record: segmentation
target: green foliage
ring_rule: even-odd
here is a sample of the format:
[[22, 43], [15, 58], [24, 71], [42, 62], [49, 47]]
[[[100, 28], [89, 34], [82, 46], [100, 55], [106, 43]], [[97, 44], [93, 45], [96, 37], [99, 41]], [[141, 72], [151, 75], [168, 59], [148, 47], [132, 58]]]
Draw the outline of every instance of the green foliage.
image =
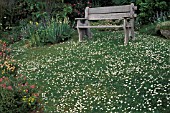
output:
[[[71, 27], [70, 29], [70, 26], [66, 23], [61, 23], [57, 21], [53, 20], [49, 23], [49, 25], [45, 27], [46, 31], [46, 37], [48, 37], [48, 40], [46, 42], [48, 41], [52, 43], [60, 42], [61, 41], [67, 38], [70, 38], [72, 34], [73, 31]], [[45, 43], [45, 40], [44, 41]]]
[[22, 33], [23, 31], [23, 35], [25, 39], [30, 39], [30, 45], [33, 46], [38, 46], [50, 43], [57, 43], [62, 41], [68, 38], [70, 38], [73, 32], [72, 28], [68, 25], [68, 22], [66, 17], [65, 16], [64, 20], [59, 17], [59, 19], [55, 19], [53, 18], [45, 24], [42, 21], [41, 23], [35, 22], [35, 23], [31, 21], [30, 22], [26, 27], [21, 30]]
[[140, 11], [138, 16], [138, 20], [140, 24], [146, 24], [150, 22], [161, 21], [165, 21], [167, 18], [168, 14], [170, 10], [168, 8], [168, 2], [165, 0], [137, 0], [137, 2], [136, 2], [139, 8], [139, 12]]
[[41, 109], [40, 100], [39, 94], [38, 87], [33, 84], [29, 84], [27, 79], [25, 78], [27, 77], [20, 74], [18, 74], [18, 66], [15, 61], [10, 58], [8, 53], [11, 52], [7, 49], [5, 41], [3, 43], [0, 39], [0, 47], [1, 45], [0, 52], [0, 100], [1, 98], [0, 105], [0, 112], [5, 113], [22, 113], [24, 112], [29, 113], [33, 111], [37, 111]]
[[4, 60], [9, 58], [10, 52], [9, 53], [10, 49], [8, 48], [7, 47], [7, 43], [4, 41], [0, 40], [0, 59], [3, 59]]
[[56, 20], [64, 23], [69, 23], [69, 19], [68, 15], [72, 13], [72, 7], [69, 5], [64, 5], [62, 8], [64, 9], [60, 10], [61, 11], [57, 13], [56, 16], [52, 16], [55, 17], [58, 19]]
[[44, 22], [46, 18], [56, 17], [56, 14], [58, 14], [62, 12], [62, 11], [68, 6], [63, 3], [62, 2], [61, 4], [62, 0], [51, 0], [53, 1], [45, 0], [17, 0], [19, 1], [13, 0], [1, 0], [2, 4], [0, 6], [1, 10], [0, 15], [0, 23], [2, 23], [2, 27], [4, 30], [8, 27], [15, 26], [17, 25], [18, 26], [21, 20], [27, 20], [27, 22], [31, 20], [34, 21], [39, 21], [44, 20]]
[[112, 0], [113, 4], [118, 5], [128, 4], [132, 1], [134, 0]]
[[14, 97], [14, 93], [13, 92], [9, 90], [4, 90], [1, 86], [0, 89], [0, 100], [1, 98], [0, 105], [0, 112], [3, 113], [12, 113], [16, 111], [16, 105]]
[[22, 113], [24, 112], [29, 113], [34, 110], [38, 110], [40, 107], [40, 102], [39, 93], [36, 88], [35, 85], [28, 84], [26, 77], [20, 75], [16, 76], [15, 77], [11, 75], [10, 77], [2, 76], [0, 76], [0, 96], [1, 100], [0, 105], [0, 112], [7, 113]]
[[170, 30], [170, 21], [164, 21], [166, 22], [162, 22], [158, 24], [157, 24], [156, 28], [157, 32], [159, 30]]
[[139, 32], [143, 34], [152, 35], [157, 35], [157, 33], [155, 29], [156, 27], [156, 23], [152, 23], [150, 24], [144, 25], [140, 27]]

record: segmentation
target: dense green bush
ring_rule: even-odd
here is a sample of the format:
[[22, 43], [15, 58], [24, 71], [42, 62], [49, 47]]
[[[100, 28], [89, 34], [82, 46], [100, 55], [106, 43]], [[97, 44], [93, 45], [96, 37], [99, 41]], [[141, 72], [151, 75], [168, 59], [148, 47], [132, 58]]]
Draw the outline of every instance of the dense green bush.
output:
[[10, 26], [10, 27], [13, 26], [19, 25], [19, 24], [21, 20], [25, 20], [30, 21], [30, 20], [35, 21], [45, 20], [46, 17], [56, 17], [56, 14], [58, 14], [62, 12], [65, 7], [67, 7], [67, 5], [63, 3], [62, 2], [61, 4], [62, 0], [55, 0], [51, 1], [47, 0], [12, 0], [1, 0], [0, 9], [0, 23], [2, 23], [2, 28], [5, 29]]
[[138, 6], [139, 11], [138, 14], [139, 12], [138, 17], [138, 22], [141, 24], [147, 24], [151, 22], [154, 23], [152, 22], [159, 21], [165, 21], [167, 18], [168, 14], [170, 11], [168, 7], [170, 5], [168, 1], [166, 0], [137, 0], [136, 3]]
[[[55, 0], [51, 1], [45, 0], [46, 1], [40, 0], [22, 0], [16, 1], [14, 0], [11, 4], [11, 8], [13, 9], [9, 10], [7, 5], [5, 8], [3, 6], [4, 11], [5, 12], [0, 14], [2, 14], [1, 18], [2, 22], [2, 26], [0, 27], [6, 32], [2, 32], [1, 39], [6, 40], [10, 43], [13, 43], [22, 39], [23, 38], [30, 38], [31, 45], [40, 45], [40, 42], [47, 43], [54, 43], [58, 42], [67, 37], [68, 37], [69, 33], [68, 29], [70, 29], [70, 27], [65, 23], [69, 24], [69, 19], [67, 15], [72, 12], [72, 7], [66, 4], [62, 3], [62, 0]], [[51, 17], [65, 24], [55, 25], [54, 31], [53, 29], [54, 25], [51, 25], [55, 23], [51, 21]], [[63, 34], [55, 31], [60, 28], [60, 32], [63, 32]], [[34, 25], [28, 24], [31, 20], [34, 24]], [[36, 22], [40, 25], [35, 25]], [[6, 3], [4, 0], [0, 0], [2, 1]], [[68, 32], [68, 35], [66, 35], [66, 32]], [[5, 29], [10, 29], [10, 31]], [[45, 33], [44, 29], [46, 29]], [[43, 36], [42, 37], [42, 38], [39, 37]]]

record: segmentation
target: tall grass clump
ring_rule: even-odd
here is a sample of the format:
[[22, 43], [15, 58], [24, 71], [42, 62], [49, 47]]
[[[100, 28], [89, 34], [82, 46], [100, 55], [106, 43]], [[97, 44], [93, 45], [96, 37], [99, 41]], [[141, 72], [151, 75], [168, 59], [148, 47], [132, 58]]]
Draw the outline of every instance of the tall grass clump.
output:
[[65, 40], [71, 37], [72, 33], [73, 33], [73, 29], [68, 25], [68, 23], [61, 22], [56, 19], [51, 19], [51, 20], [45, 23], [43, 22], [37, 23], [39, 22], [34, 22], [30, 21], [30, 23], [28, 23], [26, 27], [22, 28], [21, 31], [23, 34], [23, 36], [24, 38], [29, 40], [30, 44], [30, 46], [36, 46], [45, 45], [49, 43], [53, 43], [52, 44], [60, 42]]

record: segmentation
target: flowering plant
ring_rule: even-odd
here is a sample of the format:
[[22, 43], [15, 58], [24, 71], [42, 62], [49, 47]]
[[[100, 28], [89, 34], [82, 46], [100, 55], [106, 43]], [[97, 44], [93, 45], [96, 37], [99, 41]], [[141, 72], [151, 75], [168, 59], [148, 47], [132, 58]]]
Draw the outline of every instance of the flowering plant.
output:
[[9, 54], [10, 52], [9, 53], [10, 49], [8, 48], [7, 47], [7, 43], [4, 41], [0, 40], [0, 59], [4, 59], [9, 58]]
[[[0, 113], [20, 113], [24, 112], [29, 113], [33, 111], [37, 111], [40, 110], [40, 100], [39, 93], [36, 86], [33, 84], [29, 84], [27, 78], [26, 80], [26, 76], [20, 75], [17, 74], [17, 70], [19, 66], [17, 64], [14, 60], [10, 59], [9, 55], [5, 52], [7, 49], [6, 43], [1, 41], [0, 42], [2, 45], [1, 49], [0, 49], [2, 57], [1, 55], [0, 60], [0, 100], [1, 98], [0, 105]], [[10, 52], [9, 50], [8, 52]]]
[[[12, 112], [17, 112], [15, 111], [19, 110], [23, 112], [28, 112], [40, 109], [40, 101], [39, 92], [37, 92], [37, 87], [34, 85], [28, 83], [25, 76], [21, 75], [17, 75], [19, 76], [12, 77], [8, 78], [10, 77], [1, 76], [0, 79], [0, 91], [2, 96], [0, 96], [3, 101], [8, 100], [9, 97], [3, 94], [6, 93], [11, 93], [13, 94], [11, 99], [14, 100], [10, 103], [13, 105], [16, 105], [7, 109], [12, 110], [14, 111]], [[3, 109], [0, 109], [0, 113], [1, 112], [3, 112], [4, 113], [6, 108], [8, 107], [8, 104], [4, 104], [6, 105], [0, 103], [0, 108], [3, 106]], [[5, 103], [4, 101], [3, 103]]]

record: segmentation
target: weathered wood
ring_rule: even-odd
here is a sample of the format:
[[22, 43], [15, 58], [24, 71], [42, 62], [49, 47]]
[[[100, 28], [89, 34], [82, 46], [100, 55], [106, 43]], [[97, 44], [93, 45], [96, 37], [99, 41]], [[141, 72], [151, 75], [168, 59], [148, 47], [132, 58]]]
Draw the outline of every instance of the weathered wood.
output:
[[135, 40], [134, 27], [134, 18], [133, 18], [131, 19], [130, 20], [130, 26], [131, 24], [130, 31], [130, 37], [133, 39], [131, 40]]
[[86, 7], [85, 12], [85, 18], [88, 19], [89, 13], [89, 7]]
[[125, 20], [124, 18], [124, 28], [123, 26], [125, 35], [124, 42], [124, 44], [127, 45], [129, 38], [129, 29], [130, 28], [126, 27], [128, 23], [126, 18]]
[[106, 25], [102, 26], [103, 25], [99, 26], [80, 26], [77, 28], [122, 28], [123, 26], [122, 25], [120, 26], [115, 25], [113, 26], [114, 25], [110, 26], [104, 26]]
[[134, 9], [134, 5], [135, 4], [131, 3], [130, 8], [130, 14], [132, 19], [134, 16], [134, 11], [133, 7]]
[[100, 20], [113, 19], [123, 19], [125, 17], [130, 17], [131, 16], [130, 13], [111, 13], [109, 14], [91, 14], [88, 16], [88, 20]]
[[79, 42], [82, 42], [84, 33], [82, 32], [84, 32], [82, 28], [81, 30], [78, 26], [82, 26], [83, 25], [79, 19], [77, 22], [77, 28], [79, 36]]
[[134, 22], [135, 12], [134, 12], [136, 8], [135, 7], [133, 3], [131, 3], [130, 11], [131, 19], [130, 20], [130, 24], [131, 28], [129, 29], [130, 35], [130, 36], [132, 39], [133, 41], [135, 39], [134, 34]]
[[88, 20], [85, 18], [75, 18], [75, 20]]
[[133, 9], [136, 10], [137, 10], [137, 6], [134, 6]]
[[[92, 8], [86, 7], [85, 12], [85, 18], [76, 18], [77, 22], [77, 28], [79, 35], [79, 41], [82, 42], [84, 34], [85, 35], [87, 35], [90, 39], [92, 36], [92, 32], [91, 34], [90, 28], [118, 28], [123, 27], [125, 36], [124, 41], [125, 46], [128, 42], [129, 38], [130, 35], [134, 41], [135, 37], [134, 39], [134, 17], [136, 17], [136, 14], [134, 12], [137, 8], [133, 3], [129, 5], [118, 6], [102, 7]], [[124, 24], [122, 25], [107, 25], [91, 26], [89, 22], [89, 20], [106, 20], [109, 19], [124, 19]]]
[[[85, 35], [90, 38], [92, 38], [92, 34], [90, 28], [86, 27], [85, 31]], [[84, 26], [90, 26], [90, 22], [87, 20], [86, 19]]]
[[121, 6], [114, 6], [104, 7], [90, 8], [89, 10], [89, 14], [99, 14], [112, 13], [117, 13], [122, 12], [120, 13], [126, 12], [130, 12], [130, 5], [125, 5]]

